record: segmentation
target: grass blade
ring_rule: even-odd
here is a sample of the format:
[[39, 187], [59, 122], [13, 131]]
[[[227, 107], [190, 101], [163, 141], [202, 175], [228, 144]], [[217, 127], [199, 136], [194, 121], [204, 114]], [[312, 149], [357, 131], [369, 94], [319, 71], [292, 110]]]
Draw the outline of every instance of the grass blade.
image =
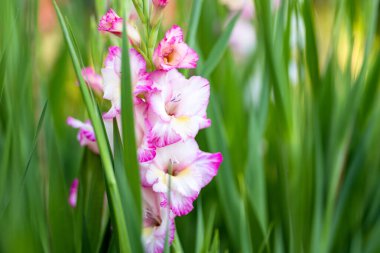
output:
[[[25, 182], [32, 159], [37, 146], [37, 140], [43, 123], [48, 103], [48, 101], [45, 102], [45, 103], [39, 119], [37, 127], [34, 138], [33, 139], [32, 149], [29, 155], [23, 175], [19, 185], [18, 195], [21, 191]], [[8, 198], [0, 209], [0, 219], [9, 205], [11, 198]]]

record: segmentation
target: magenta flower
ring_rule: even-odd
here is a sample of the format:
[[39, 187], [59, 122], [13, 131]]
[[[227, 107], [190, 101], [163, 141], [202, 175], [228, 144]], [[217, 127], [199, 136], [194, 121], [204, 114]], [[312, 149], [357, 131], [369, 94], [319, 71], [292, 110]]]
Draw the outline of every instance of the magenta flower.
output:
[[98, 144], [97, 146], [94, 130], [92, 125], [90, 121], [82, 122], [78, 120], [68, 116], [67, 120], [67, 124], [72, 127], [75, 128], [79, 129], [78, 133], [77, 138], [81, 146], [86, 146], [95, 153], [97, 154], [99, 153]]
[[91, 67], [87, 67], [82, 69], [82, 75], [85, 82], [95, 91], [100, 93], [103, 92], [103, 81], [101, 76], [97, 74], [93, 68]]
[[[102, 17], [99, 23], [98, 28], [99, 31], [108, 32], [120, 37], [122, 33], [123, 25], [123, 18], [119, 17], [113, 9], [109, 9], [106, 14]], [[139, 45], [141, 41], [141, 38], [139, 33], [137, 29], [133, 26], [131, 22], [127, 22], [126, 25], [127, 27], [128, 37], [132, 45]]]
[[160, 8], [162, 8], [166, 6], [169, 2], [169, 0], [154, 0], [152, 1], [154, 6]]
[[161, 202], [161, 206], [167, 206], [169, 203], [168, 193], [169, 189], [169, 182], [171, 182], [170, 193], [170, 207], [174, 214], [180, 216], [188, 214], [193, 208], [193, 201], [198, 197], [200, 190], [208, 184], [217, 173], [223, 158], [220, 153], [213, 154], [200, 151], [195, 140], [189, 138], [189, 140], [164, 147], [156, 150], [156, 157], [149, 165], [141, 168], [145, 172], [141, 173], [145, 176], [146, 183], [152, 186], [153, 191], [162, 194], [163, 198]]
[[151, 127], [152, 141], [158, 147], [162, 147], [183, 140], [195, 137], [199, 130], [210, 126], [211, 122], [206, 116], [206, 111], [209, 99], [210, 92], [209, 83], [206, 79], [198, 76], [194, 76], [187, 80], [181, 73], [174, 69], [170, 71], [155, 71], [150, 76], [153, 83], [153, 90], [147, 99], [149, 105], [148, 110], [148, 120]]
[[119, 17], [113, 9], [109, 9], [106, 14], [102, 17], [98, 26], [98, 30], [112, 33], [118, 36], [120, 36], [122, 32], [123, 20], [121, 17]]
[[160, 194], [155, 193], [151, 188], [142, 187], [143, 203], [143, 237], [145, 252], [150, 253], [158, 253], [163, 252], [166, 237], [167, 229], [169, 229], [169, 244], [171, 244], [174, 239], [175, 231], [174, 214], [167, 208], [162, 208], [160, 205], [161, 199]]
[[167, 31], [164, 38], [158, 45], [154, 52], [153, 61], [157, 69], [170, 70], [176, 68], [196, 68], [197, 62], [199, 58], [196, 52], [187, 45], [183, 40], [183, 34], [182, 29], [178, 26], [174, 25], [172, 28]]
[[72, 183], [70, 189], [69, 197], [68, 201], [71, 207], [75, 208], [77, 204], [77, 196], [78, 192], [79, 180], [76, 178], [75, 178]]

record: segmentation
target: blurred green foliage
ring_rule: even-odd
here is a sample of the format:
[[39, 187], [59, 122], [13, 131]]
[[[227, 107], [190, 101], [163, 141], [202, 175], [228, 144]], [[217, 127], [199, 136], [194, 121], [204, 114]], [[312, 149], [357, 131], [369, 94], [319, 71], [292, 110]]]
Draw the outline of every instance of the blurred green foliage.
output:
[[[212, 92], [208, 113], [213, 122], [212, 127], [199, 133], [198, 140], [203, 150], [223, 152], [224, 161], [217, 177], [202, 192], [192, 213], [176, 219], [177, 235], [171, 251], [179, 252], [380, 252], [380, 113], [379, 74], [380, 68], [378, 0], [358, 1], [283, 1], [278, 10], [273, 12], [269, 1], [255, 0], [255, 17], [252, 22], [256, 29], [257, 44], [254, 52], [239, 61], [228, 47], [229, 34], [235, 23], [225, 7], [216, 0], [179, 1], [169, 22], [180, 24], [189, 33], [187, 39], [201, 56], [199, 68], [189, 74], [206, 75], [210, 80]], [[76, 140], [76, 132], [65, 124], [68, 115], [84, 119], [88, 118], [85, 105], [81, 98], [70, 56], [56, 18], [50, 1], [26, 0], [2, 0], [0, 12], [0, 252], [116, 252], [105, 191], [106, 186], [100, 157], [80, 147]], [[92, 65], [99, 70], [108, 45], [121, 44], [121, 40], [97, 33], [96, 27], [98, 19], [110, 6], [118, 10], [131, 2], [92, 0], [75, 1], [63, 0], [58, 3], [72, 31], [83, 65]], [[305, 35], [295, 49], [291, 47], [292, 14], [302, 19]], [[68, 203], [69, 189], [72, 179], [80, 177], [78, 205], [74, 210]], [[290, 79], [289, 66], [295, 51], [299, 72], [296, 84]], [[119, 176], [118, 181], [124, 206], [129, 206], [132, 197]], [[252, 77], [259, 79], [258, 99], [252, 100]], [[115, 173], [125, 173], [116, 164]], [[108, 106], [98, 101], [100, 109]]]

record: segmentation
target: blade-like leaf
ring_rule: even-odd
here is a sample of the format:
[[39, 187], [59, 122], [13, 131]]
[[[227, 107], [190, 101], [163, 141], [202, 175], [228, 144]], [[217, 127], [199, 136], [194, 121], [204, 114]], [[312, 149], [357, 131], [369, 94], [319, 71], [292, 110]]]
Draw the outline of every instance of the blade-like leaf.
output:
[[[33, 140], [32, 149], [30, 153], [24, 170], [23, 175], [19, 184], [19, 186], [18, 195], [21, 191], [25, 182], [28, 172], [33, 156], [34, 153], [36, 149], [38, 137], [43, 123], [48, 103], [48, 101], [45, 102], [45, 103], [39, 119], [37, 127]], [[9, 204], [11, 200], [12, 199], [8, 197], [8, 198], [0, 209], [0, 218], [1, 218]]]
[[121, 102], [122, 112], [121, 116], [122, 126], [122, 138], [124, 150], [123, 154], [124, 156], [124, 162], [125, 172], [128, 180], [129, 188], [131, 189], [135, 207], [137, 208], [137, 215], [136, 219], [141, 223], [142, 208], [141, 203], [141, 190], [139, 168], [137, 158], [135, 130], [133, 102], [132, 92], [133, 93], [132, 87], [129, 54], [127, 32], [125, 22], [123, 26], [122, 45], [122, 66], [121, 87]]
[[219, 63], [223, 56], [226, 49], [227, 49], [230, 38], [233, 28], [234, 28], [237, 21], [240, 16], [240, 13], [237, 13], [229, 22], [224, 31], [211, 51], [207, 59], [199, 70], [199, 73], [203, 76], [208, 77], [214, 70]]
[[82, 76], [80, 61], [76, 52], [75, 47], [66, 23], [58, 6], [54, 0], [54, 5], [62, 31], [71, 55], [75, 72], [79, 81], [81, 92], [94, 129], [99, 150], [103, 165], [107, 188], [108, 198], [111, 203], [110, 210], [111, 208], [114, 223], [118, 236], [119, 250], [122, 252], [131, 252], [131, 249], [128, 234], [125, 223], [121, 201], [113, 169], [112, 159], [110, 150], [104, 128], [102, 120], [99, 116], [95, 102], [92, 98], [88, 87], [85, 83]]

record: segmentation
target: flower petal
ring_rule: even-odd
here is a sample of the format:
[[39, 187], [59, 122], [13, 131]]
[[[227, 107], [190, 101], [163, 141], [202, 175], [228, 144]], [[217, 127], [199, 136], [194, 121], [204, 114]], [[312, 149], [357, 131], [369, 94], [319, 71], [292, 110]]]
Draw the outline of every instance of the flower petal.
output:
[[98, 28], [99, 31], [109, 32], [118, 36], [120, 36], [122, 32], [122, 25], [123, 19], [119, 17], [113, 9], [109, 9], [106, 14], [102, 17], [99, 23]]
[[152, 128], [151, 129], [153, 143], [158, 147], [161, 147], [175, 143], [182, 139], [183, 140], [194, 138], [200, 129], [210, 126], [211, 122], [206, 116], [206, 111], [209, 99], [210, 92], [209, 83], [206, 79], [199, 77], [193, 77], [188, 80], [177, 71], [173, 69], [167, 72], [163, 71], [155, 71], [150, 76], [153, 83], [152, 88], [157, 90], [151, 92], [147, 99], [149, 105], [148, 114], [148, 120]]
[[144, 219], [143, 237], [145, 252], [150, 253], [158, 253], [162, 252], [164, 248], [167, 231], [169, 228], [169, 246], [174, 239], [175, 231], [174, 214], [167, 208], [162, 208], [159, 203], [162, 201], [161, 194], [157, 194], [150, 188], [143, 187], [142, 190], [144, 206]]
[[166, 32], [165, 36], [158, 45], [154, 52], [153, 57], [153, 61], [157, 69], [165, 70], [168, 71], [172, 69], [179, 68], [195, 68], [199, 59], [197, 53], [186, 44], [183, 40], [183, 34], [182, 29], [178, 26], [174, 25], [173, 27]]
[[97, 147], [96, 139], [93, 127], [89, 121], [85, 122], [82, 122], [78, 120], [71, 117], [67, 117], [67, 124], [72, 127], [75, 128], [79, 129], [77, 136], [77, 138], [81, 146], [86, 146], [95, 153], [98, 154], [99, 152], [98, 145]]
[[76, 178], [75, 178], [72, 183], [70, 187], [69, 201], [68, 199], [68, 201], [71, 207], [75, 208], [77, 204], [77, 198], [78, 192], [79, 180]]
[[91, 67], [87, 67], [82, 69], [82, 74], [83, 78], [85, 81], [94, 91], [99, 92], [103, 92], [103, 81], [101, 76], [97, 74], [93, 68]]
[[[145, 169], [144, 175], [146, 184], [152, 185], [152, 189], [156, 192], [162, 193], [164, 198], [160, 205], [164, 207], [169, 204], [171, 209], [175, 214], [180, 216], [189, 213], [193, 207], [192, 203], [197, 198], [201, 188], [207, 185], [216, 174], [222, 160], [222, 155], [219, 153], [213, 154], [200, 151], [195, 140], [191, 139], [184, 142], [180, 142], [156, 150], [156, 157]], [[170, 204], [168, 194], [169, 188], [170, 188]]]

